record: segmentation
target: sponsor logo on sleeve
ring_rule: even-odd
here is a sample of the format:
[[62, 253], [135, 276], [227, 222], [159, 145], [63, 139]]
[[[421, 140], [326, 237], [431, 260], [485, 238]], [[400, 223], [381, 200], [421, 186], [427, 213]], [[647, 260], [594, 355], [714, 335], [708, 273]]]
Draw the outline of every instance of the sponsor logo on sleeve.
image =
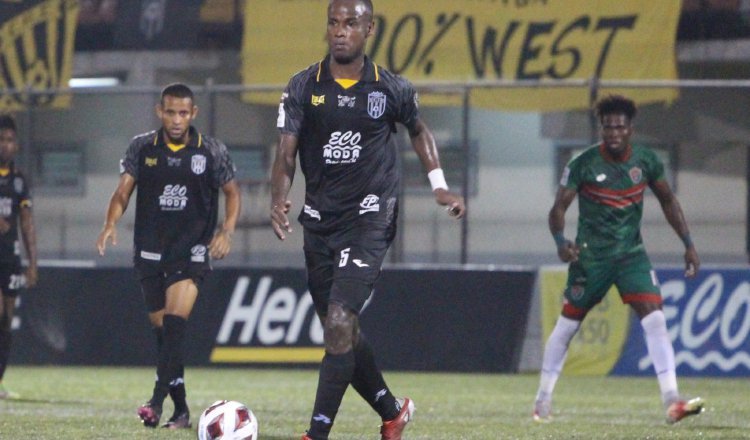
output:
[[563, 171], [560, 182], [561, 187], [562, 186], [566, 186], [568, 183], [570, 175], [570, 167], [566, 166]]
[[286, 118], [286, 114], [284, 108], [284, 101], [289, 97], [288, 93], [284, 92], [281, 97], [281, 101], [279, 105], [277, 121], [277, 128], [283, 128], [285, 125]]

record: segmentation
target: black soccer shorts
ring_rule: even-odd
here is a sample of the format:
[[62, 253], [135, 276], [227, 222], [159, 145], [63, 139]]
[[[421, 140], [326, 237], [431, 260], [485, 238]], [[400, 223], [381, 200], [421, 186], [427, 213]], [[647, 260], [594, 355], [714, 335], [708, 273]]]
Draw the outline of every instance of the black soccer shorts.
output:
[[187, 265], [187, 270], [178, 270], [166, 272], [159, 269], [156, 265], [142, 264], [136, 264], [136, 270], [147, 311], [150, 313], [164, 309], [166, 302], [166, 291], [169, 286], [183, 280], [190, 279], [199, 287], [210, 270], [210, 264], [206, 263], [191, 263]]
[[382, 264], [388, 249], [395, 235], [395, 219], [389, 223], [366, 221], [361, 221], [353, 227], [327, 233], [319, 233], [304, 229], [304, 251], [306, 263], [308, 285], [318, 316], [326, 316], [329, 302], [336, 302], [359, 314], [370, 294], [373, 286], [380, 274]]
[[0, 264], [0, 291], [2, 291], [3, 296], [12, 297], [17, 297], [20, 291], [26, 285], [26, 281], [23, 268], [19, 260], [15, 262], [12, 262]]

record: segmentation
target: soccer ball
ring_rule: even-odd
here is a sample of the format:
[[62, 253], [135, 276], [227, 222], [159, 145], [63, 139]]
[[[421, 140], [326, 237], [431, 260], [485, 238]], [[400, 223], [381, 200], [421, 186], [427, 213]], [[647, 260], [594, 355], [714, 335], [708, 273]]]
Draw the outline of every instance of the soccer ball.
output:
[[258, 440], [258, 422], [253, 412], [245, 405], [236, 401], [220, 400], [215, 402], [202, 413], [199, 420], [198, 431], [198, 440]]

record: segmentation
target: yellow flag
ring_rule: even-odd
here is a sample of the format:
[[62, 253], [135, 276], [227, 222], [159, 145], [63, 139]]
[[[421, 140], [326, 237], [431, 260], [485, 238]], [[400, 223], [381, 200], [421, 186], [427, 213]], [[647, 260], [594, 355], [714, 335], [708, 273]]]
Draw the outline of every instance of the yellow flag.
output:
[[8, 89], [39, 91], [54, 89], [67, 88], [72, 72], [75, 36], [79, 7], [78, 0], [28, 0], [21, 2], [2, 5], [0, 12], [0, 91], [0, 111], [4, 112], [22, 110], [28, 103], [36, 106], [65, 107], [69, 105], [70, 94], [9, 94]]

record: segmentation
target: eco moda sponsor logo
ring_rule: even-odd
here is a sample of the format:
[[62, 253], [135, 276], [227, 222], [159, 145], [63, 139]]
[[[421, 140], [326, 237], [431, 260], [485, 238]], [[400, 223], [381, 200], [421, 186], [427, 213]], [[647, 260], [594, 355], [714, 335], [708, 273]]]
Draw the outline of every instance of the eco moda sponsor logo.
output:
[[356, 100], [356, 97], [352, 96], [340, 95], [338, 95], [338, 107], [343, 107], [354, 108]]
[[310, 217], [321, 221], [321, 217], [319, 212], [308, 205], [304, 205], [304, 207], [303, 212]]
[[[679, 372], [700, 372], [704, 374], [737, 375], [746, 376], [750, 371], [750, 284], [747, 280], [747, 271], [737, 270], [724, 270], [710, 271], [696, 282], [686, 283], [681, 270], [659, 271], [659, 277], [662, 281], [663, 308], [670, 337], [673, 343], [675, 354], [675, 362]], [[638, 369], [642, 371], [651, 370], [651, 359], [645, 354], [638, 360]]]
[[631, 179], [632, 182], [637, 184], [638, 182], [639, 184], [642, 179], [642, 169], [639, 167], [632, 167], [629, 171], [629, 175]]
[[362, 138], [360, 132], [347, 131], [345, 132], [337, 131], [332, 133], [327, 144], [323, 148], [323, 153], [326, 164], [348, 164], [355, 163], [359, 157], [362, 148], [359, 144]]
[[368, 194], [362, 201], [360, 204], [360, 208], [359, 213], [361, 215], [370, 212], [379, 212], [379, 196], [372, 194]]
[[192, 247], [191, 250], [191, 261], [196, 262], [205, 262], [207, 250], [207, 246], [200, 244]]
[[384, 93], [375, 91], [368, 94], [368, 105], [367, 107], [368, 113], [373, 119], [377, 119], [381, 117], [384, 113], [386, 108], [386, 96]]
[[194, 173], [198, 175], [202, 174], [206, 168], [206, 156], [198, 154], [192, 156], [191, 163], [191, 168]]
[[159, 205], [162, 211], [172, 211], [183, 210], [186, 206], [188, 201], [187, 192], [187, 187], [183, 185], [166, 185], [162, 194], [159, 198]]

